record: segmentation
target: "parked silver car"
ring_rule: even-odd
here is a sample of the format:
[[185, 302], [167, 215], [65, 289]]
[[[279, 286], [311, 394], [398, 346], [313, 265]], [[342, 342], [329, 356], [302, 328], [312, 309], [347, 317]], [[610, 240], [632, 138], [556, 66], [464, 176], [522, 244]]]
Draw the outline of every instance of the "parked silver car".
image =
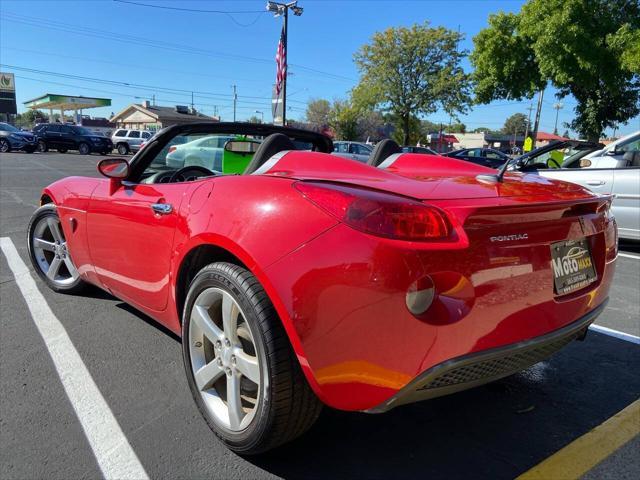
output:
[[558, 142], [536, 150], [516, 160], [516, 168], [522, 171], [535, 172], [546, 177], [577, 183], [597, 193], [614, 194], [614, 199], [611, 210], [617, 221], [620, 238], [640, 240], [640, 130], [603, 148], [599, 145], [573, 141], [567, 142]]
[[142, 130], [119, 129], [112, 135], [111, 139], [114, 146], [120, 155], [124, 155], [137, 152], [140, 148], [140, 145], [145, 142], [153, 136], [153, 132]]
[[370, 155], [373, 150], [373, 146], [364, 143], [347, 141], [336, 141], [334, 144], [334, 150], [333, 154], [365, 163], [368, 161]]

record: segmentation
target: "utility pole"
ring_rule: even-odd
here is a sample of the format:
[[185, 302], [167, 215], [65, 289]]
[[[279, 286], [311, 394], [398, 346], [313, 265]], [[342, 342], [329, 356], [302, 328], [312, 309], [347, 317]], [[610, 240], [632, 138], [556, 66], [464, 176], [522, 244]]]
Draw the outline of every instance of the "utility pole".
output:
[[193, 114], [194, 108], [194, 95], [192, 91], [191, 94], [191, 110]]
[[537, 147], [536, 146], [537, 135], [540, 121], [542, 105], [543, 103], [544, 89], [539, 91], [537, 108], [533, 133], [533, 148]]
[[233, 122], [236, 122], [236, 118], [237, 100], [237, 87], [234, 83], [234, 85], [232, 85], [233, 89]]
[[528, 117], [526, 126], [525, 135], [524, 137], [526, 141], [527, 136], [528, 137], [530, 125], [531, 125], [531, 115], [533, 108], [532, 102], [531, 102], [529, 107], [525, 110], [528, 110]]
[[152, 97], [152, 105], [155, 106], [156, 104], [155, 98], [155, 94], [153, 94]]
[[563, 104], [558, 102], [556, 103], [554, 103], [553, 108], [556, 109], [556, 113], [554, 131], [554, 135], [558, 135], [557, 127], [559, 110], [563, 107]]
[[273, 12], [275, 17], [283, 16], [284, 20], [283, 35], [285, 58], [286, 65], [284, 75], [282, 92], [283, 100], [282, 104], [283, 110], [282, 109], [283, 126], [286, 126], [286, 110], [287, 108], [286, 101], [288, 66], [288, 12], [290, 8], [295, 16], [301, 16], [303, 12], [303, 8], [297, 6], [297, 0], [287, 3], [281, 3], [268, 0], [266, 8], [268, 11]]

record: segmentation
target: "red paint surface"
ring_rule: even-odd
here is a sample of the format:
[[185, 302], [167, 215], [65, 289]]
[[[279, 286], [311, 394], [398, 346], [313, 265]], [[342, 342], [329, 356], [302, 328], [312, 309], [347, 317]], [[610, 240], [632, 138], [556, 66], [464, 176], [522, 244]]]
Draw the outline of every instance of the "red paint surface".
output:
[[[107, 289], [180, 334], [180, 316], [176, 306], [177, 276], [183, 260], [194, 247], [211, 244], [229, 251], [256, 275], [274, 304], [312, 388], [325, 403], [337, 408], [352, 410], [369, 409], [386, 400], [422, 371], [450, 358], [539, 336], [571, 323], [605, 301], [615, 268], [615, 222], [606, 211], [607, 198], [595, 196], [578, 186], [534, 176], [508, 175], [502, 185], [480, 183], [475, 176], [492, 170], [442, 157], [405, 154], [387, 172], [336, 156], [307, 152], [292, 152], [284, 156], [266, 175], [226, 176], [185, 183], [122, 186], [105, 179], [71, 177], [52, 184], [44, 191], [57, 204], [73, 258], [85, 280]], [[455, 242], [429, 243], [383, 239], [352, 229], [307, 200], [293, 186], [295, 180], [327, 180], [373, 188], [425, 201], [445, 212], [456, 233]], [[599, 280], [581, 291], [562, 297], [554, 296], [549, 243], [583, 237], [588, 237]], [[432, 276], [438, 296], [426, 314], [416, 317], [407, 311], [404, 295], [411, 284], [426, 275]], [[172, 203], [175, 211], [165, 217], [153, 213], [149, 205], [158, 202]], [[490, 236], [527, 233], [528, 240], [491, 243]], [[71, 217], [78, 223], [72, 233]]]

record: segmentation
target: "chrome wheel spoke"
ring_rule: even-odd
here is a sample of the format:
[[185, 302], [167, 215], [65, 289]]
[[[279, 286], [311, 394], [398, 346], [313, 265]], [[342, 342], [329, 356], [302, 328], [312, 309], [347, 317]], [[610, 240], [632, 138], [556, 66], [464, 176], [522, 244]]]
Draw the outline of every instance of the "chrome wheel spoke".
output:
[[229, 294], [225, 294], [222, 299], [222, 319], [225, 337], [235, 344], [238, 340], [237, 333], [237, 323], [239, 312], [237, 304]]
[[194, 321], [197, 326], [202, 332], [204, 336], [214, 343], [223, 337], [223, 333], [215, 324], [209, 315], [206, 307], [195, 304], [192, 310], [191, 320]]
[[38, 248], [46, 251], [53, 252], [55, 251], [55, 244], [52, 242], [50, 242], [40, 238], [34, 238], [33, 243], [34, 248]]
[[63, 243], [64, 241], [59, 225], [59, 221], [52, 217], [48, 217], [47, 220], [47, 224], [53, 237], [56, 242]]
[[229, 423], [231, 429], [236, 430], [240, 428], [240, 425], [245, 414], [242, 405], [242, 401], [240, 391], [240, 378], [236, 375], [232, 374], [227, 376], [227, 404], [229, 415]]
[[76, 278], [79, 275], [77, 269], [68, 255], [65, 255], [64, 259], [64, 263], [67, 268], [68, 271], [72, 278]]
[[263, 375], [261, 361], [256, 348], [251, 329], [241, 308], [230, 292], [217, 287], [209, 287], [201, 292], [195, 299], [191, 313], [188, 339], [182, 340], [188, 342], [193, 382], [198, 390], [208, 412], [216, 423], [233, 431], [244, 430], [253, 420], [262, 397], [261, 380]]
[[55, 257], [52, 261], [47, 272], [46, 273], [47, 276], [50, 280], [55, 281], [59, 271], [60, 267], [63, 263], [61, 259], [57, 257]]
[[199, 390], [203, 391], [211, 388], [214, 383], [225, 373], [222, 367], [214, 360], [199, 369], [194, 375], [196, 384]]
[[240, 350], [235, 353], [236, 365], [237, 370], [245, 377], [250, 380], [254, 383], [259, 384], [260, 380], [260, 371], [257, 357], [247, 355], [244, 351]]

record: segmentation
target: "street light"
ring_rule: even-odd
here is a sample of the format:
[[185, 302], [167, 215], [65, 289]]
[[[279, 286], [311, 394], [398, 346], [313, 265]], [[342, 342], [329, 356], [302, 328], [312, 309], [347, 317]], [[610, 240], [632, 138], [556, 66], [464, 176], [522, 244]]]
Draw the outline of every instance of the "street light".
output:
[[262, 115], [261, 116], [261, 123], [264, 123], [264, 113], [261, 111], [255, 110], [254, 114], [255, 113]]
[[[295, 16], [301, 16], [303, 12], [303, 8], [297, 5], [297, 0], [287, 3], [283, 3], [272, 1], [268, 1], [266, 7], [267, 11], [274, 13], [274, 17], [284, 16], [284, 22], [283, 32], [284, 39], [284, 51], [287, 58], [288, 56], [288, 11], [291, 10]], [[287, 73], [286, 71], [283, 79], [282, 98], [282, 121], [283, 125], [286, 125], [286, 117], [287, 107], [286, 103], [287, 81]]]

